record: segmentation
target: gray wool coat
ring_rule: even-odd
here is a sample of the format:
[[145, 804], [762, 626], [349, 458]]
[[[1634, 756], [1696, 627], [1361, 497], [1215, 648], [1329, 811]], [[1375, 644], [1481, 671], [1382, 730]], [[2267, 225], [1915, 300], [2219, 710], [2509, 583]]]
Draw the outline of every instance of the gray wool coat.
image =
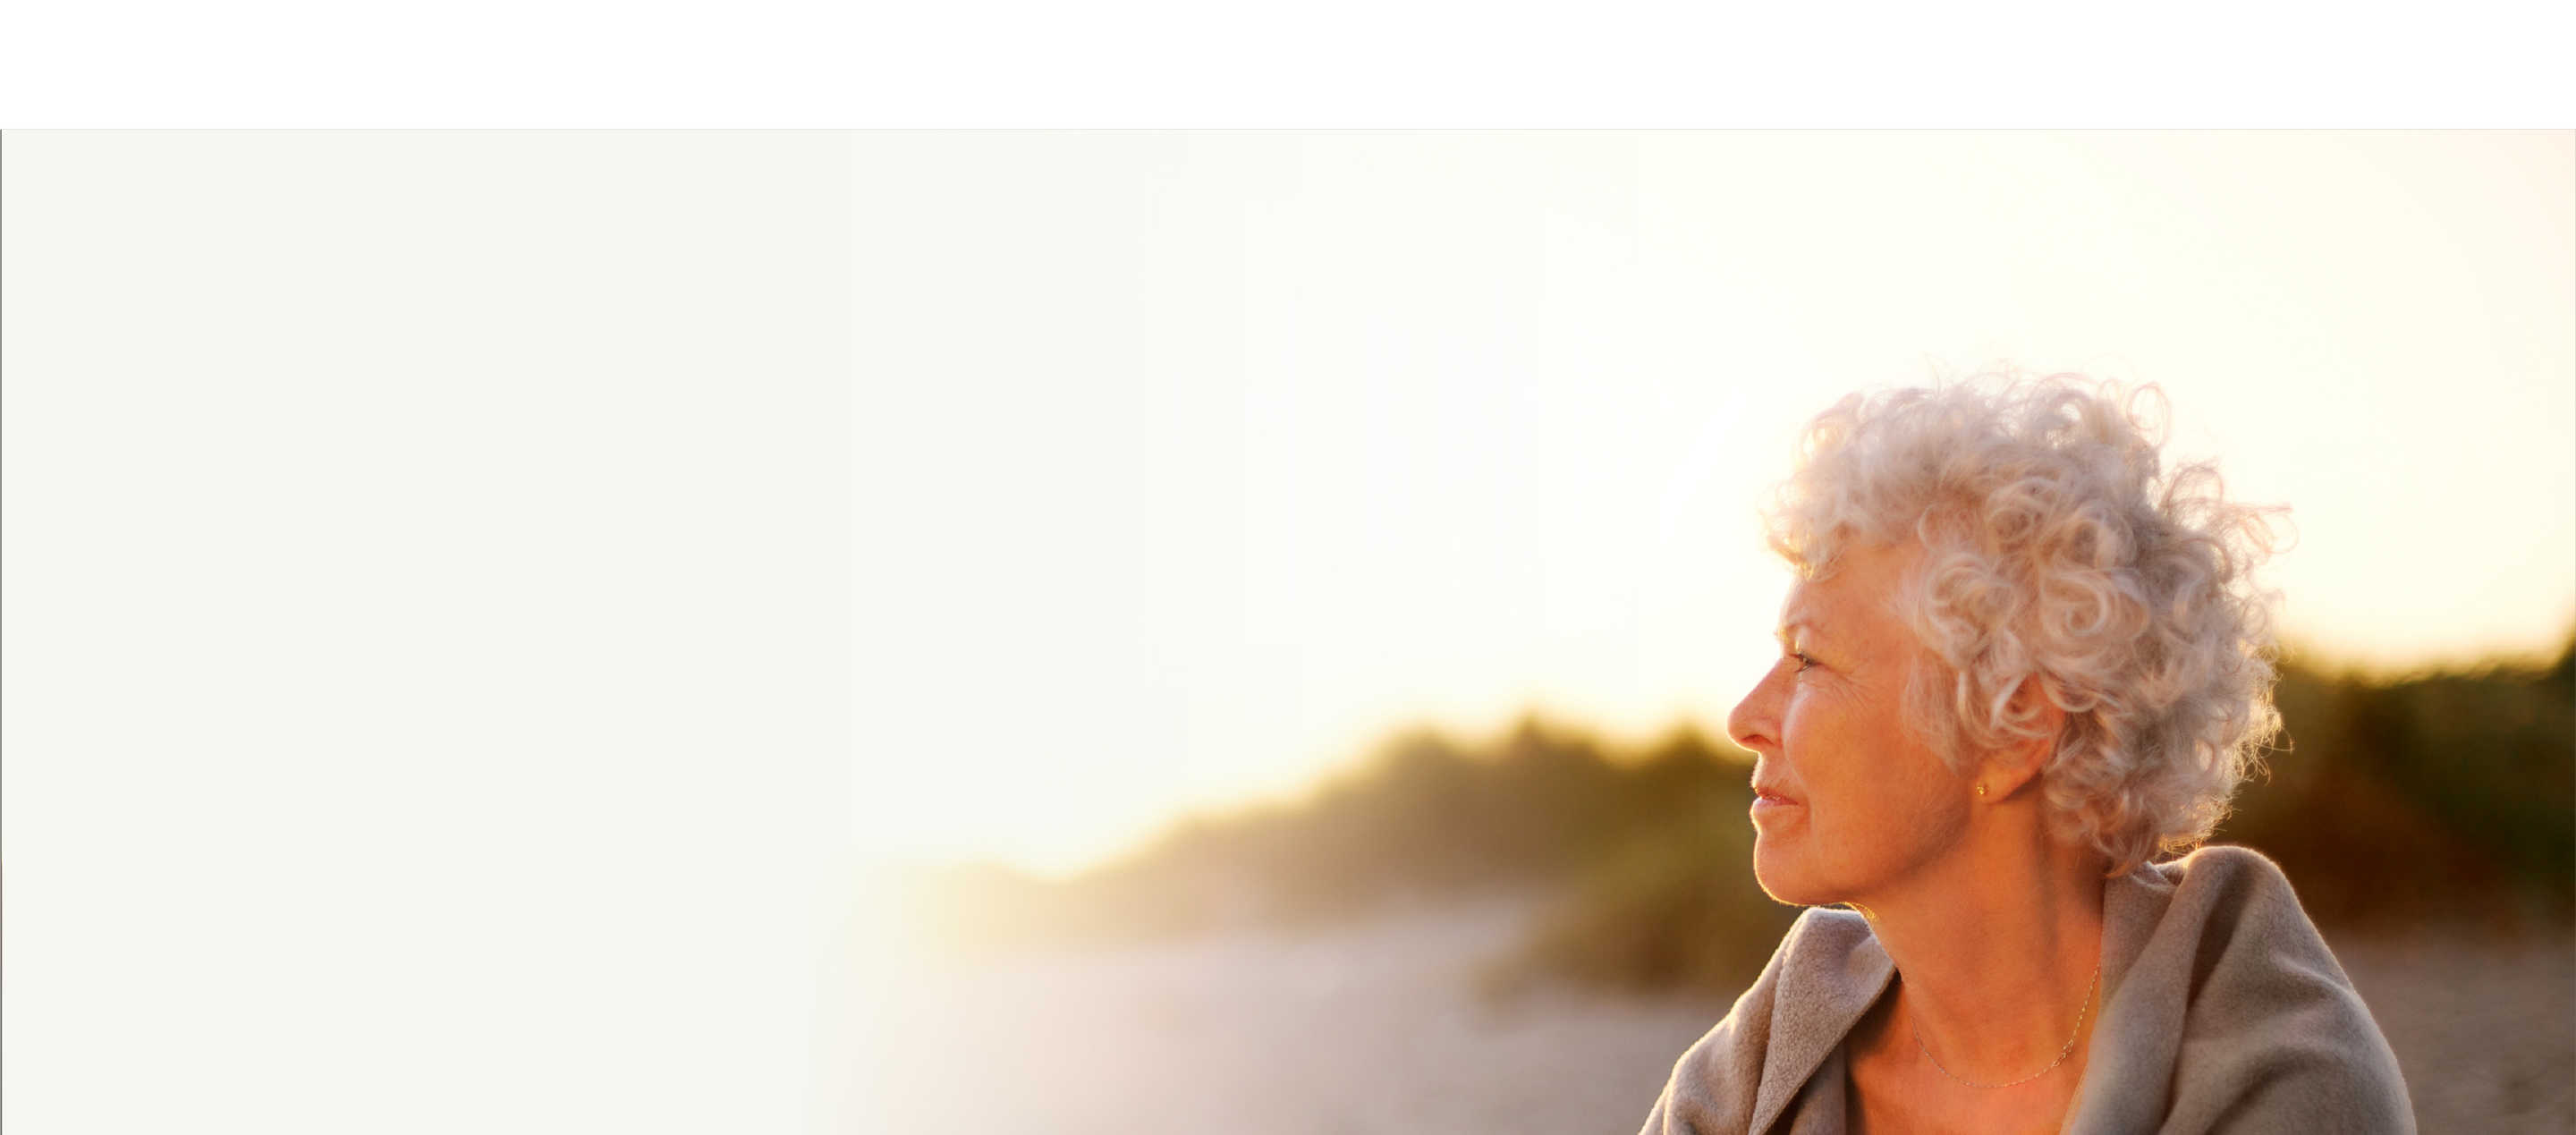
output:
[[[2061, 1131], [2081, 1135], [2224, 1132], [2414, 1132], [2411, 1104], [2394, 1055], [2353, 986], [2304, 913], [2280, 868], [2250, 849], [2214, 845], [2172, 862], [2150, 865], [2105, 884], [2101, 1007], [2081, 1081]], [[1858, 913], [1815, 907], [1802, 913], [1756, 982], [1717, 1025], [1678, 1060], [1640, 1135], [1708, 1135], [1743, 1132], [1820, 1135], [1845, 1129], [1844, 1038], [1886, 988], [1894, 967]]]

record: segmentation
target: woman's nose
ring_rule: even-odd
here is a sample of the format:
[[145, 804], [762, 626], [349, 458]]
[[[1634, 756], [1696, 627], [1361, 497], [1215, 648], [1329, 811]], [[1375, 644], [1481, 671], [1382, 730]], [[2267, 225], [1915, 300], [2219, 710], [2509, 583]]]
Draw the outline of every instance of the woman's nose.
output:
[[1764, 753], [1776, 747], [1777, 722], [1775, 688], [1778, 669], [1775, 665], [1731, 711], [1726, 722], [1729, 737], [1736, 745], [1758, 753]]

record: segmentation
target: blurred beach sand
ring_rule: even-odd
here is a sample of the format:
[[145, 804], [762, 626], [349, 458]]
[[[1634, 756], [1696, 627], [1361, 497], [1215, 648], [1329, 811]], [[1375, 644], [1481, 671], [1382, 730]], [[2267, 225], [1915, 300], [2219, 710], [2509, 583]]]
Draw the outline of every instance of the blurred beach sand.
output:
[[[1726, 1012], [1727, 1000], [1693, 996], [1627, 996], [1549, 987], [1498, 1000], [1477, 994], [1478, 963], [1509, 948], [1535, 906], [1531, 900], [1500, 899], [1384, 917], [1299, 935], [1237, 934], [1142, 946], [1028, 953], [980, 962], [951, 961], [886, 975], [864, 1011], [874, 1041], [861, 1090], [859, 1129], [892, 1132], [1203, 1133], [1328, 1135], [1332, 1133], [1635, 1132], [1676, 1058]], [[2576, 1131], [2576, 936], [2500, 942], [2445, 928], [2331, 942], [2397, 1051], [2424, 1131]]]
[[2500, 940], [2449, 927], [2377, 936], [2328, 937], [2329, 943], [2369, 1006], [2400, 1061], [2423, 1132], [2576, 1132], [2576, 935]]

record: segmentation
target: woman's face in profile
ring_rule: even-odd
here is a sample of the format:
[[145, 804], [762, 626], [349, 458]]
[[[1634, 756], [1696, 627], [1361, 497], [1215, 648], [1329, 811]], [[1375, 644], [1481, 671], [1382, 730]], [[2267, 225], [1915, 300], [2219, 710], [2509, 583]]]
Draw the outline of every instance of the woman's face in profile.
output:
[[1862, 901], [1902, 882], [1953, 844], [1966, 821], [1969, 788], [1901, 721], [1904, 691], [1921, 647], [1893, 607], [1893, 596], [1920, 554], [1910, 545], [1848, 551], [1824, 580], [1798, 582], [1783, 607], [1781, 657], [1729, 716], [1729, 735], [1758, 755], [1754, 778], [1755, 873], [1763, 889], [1778, 901], [1806, 906]]

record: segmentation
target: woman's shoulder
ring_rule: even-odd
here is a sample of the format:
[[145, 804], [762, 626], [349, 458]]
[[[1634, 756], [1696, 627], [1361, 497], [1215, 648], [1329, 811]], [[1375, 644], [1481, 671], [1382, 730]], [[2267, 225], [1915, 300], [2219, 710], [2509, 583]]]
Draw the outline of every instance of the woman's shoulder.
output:
[[2202, 998], [2222, 994], [2230, 998], [2324, 1000], [2368, 1018], [2357, 991], [2299, 901], [2291, 880], [2277, 864], [2252, 848], [2214, 844], [2148, 869], [2168, 883], [2154, 935], [2170, 951], [2189, 942], [2194, 983]]
[[2167, 885], [2179, 890], [2187, 884], [2195, 893], [2229, 891], [2267, 899], [2295, 901], [2288, 878], [2278, 865], [2255, 849], [2236, 845], [2216, 844], [2202, 846], [2177, 859], [2154, 864], [2142, 869], [2162, 878]]
[[2298, 902], [2290, 880], [2276, 864], [2250, 848], [2214, 846], [2133, 873], [2107, 919], [2122, 929], [2120, 980], [2106, 1002], [2103, 1026], [2096, 1036], [2096, 1061], [2108, 1050], [2132, 1070], [2172, 1069], [2170, 1077], [2148, 1075], [2129, 1087], [2157, 1098], [2136, 1100], [2139, 1107], [2158, 1102], [2168, 1130], [2213, 1130], [2251, 1114], [2341, 1116], [2356, 1131], [2411, 1130], [2411, 1108], [2392, 1052], [2353, 985]]
[[[2165, 977], [2154, 963], [2173, 962], [2186, 952], [2193, 960], [2195, 990], [2215, 975], [2279, 985], [2285, 967], [2300, 979], [2285, 984], [2302, 989], [2337, 987], [2348, 991], [2351, 985], [2300, 903], [2290, 879], [2277, 864], [2254, 849], [2230, 845], [2204, 846], [2181, 858], [2140, 867], [2106, 892], [2105, 927], [2115, 939], [2111, 949], [2139, 967], [2133, 978]], [[2222, 976], [2206, 972], [2212, 964], [2242, 962]]]

